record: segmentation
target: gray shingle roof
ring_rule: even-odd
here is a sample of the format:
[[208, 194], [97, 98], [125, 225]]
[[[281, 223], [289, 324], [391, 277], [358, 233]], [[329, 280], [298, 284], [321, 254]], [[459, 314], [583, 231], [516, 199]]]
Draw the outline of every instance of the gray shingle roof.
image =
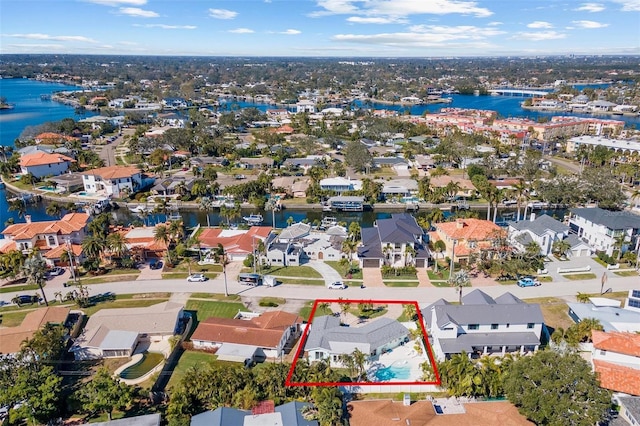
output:
[[341, 343], [356, 344], [362, 344], [371, 348], [377, 348], [401, 336], [408, 334], [408, 329], [397, 321], [389, 318], [378, 318], [361, 327], [348, 327], [340, 326], [340, 318], [331, 316], [321, 316], [313, 319], [305, 346], [305, 350], [316, 348], [322, 348], [330, 351], [334, 351], [339, 347]]
[[508, 292], [500, 296], [495, 299], [496, 304], [518, 304], [525, 303], [520, 299], [515, 296], [512, 293]]
[[458, 325], [479, 324], [512, 324], [545, 323], [539, 304], [486, 304], [484, 305], [442, 305], [434, 307], [438, 326], [442, 327], [450, 321]]
[[243, 426], [245, 416], [250, 413], [247, 411], [226, 407], [220, 407], [212, 411], [207, 411], [199, 414], [192, 417], [191, 422], [191, 426]]
[[376, 228], [371, 227], [371, 228], [361, 228], [362, 247], [358, 247], [358, 257], [363, 258], [370, 258], [379, 259], [383, 257], [381, 243], [378, 232]]
[[282, 424], [289, 426], [318, 426], [318, 422], [315, 420], [305, 420], [302, 414], [303, 407], [312, 405], [309, 403], [294, 401], [275, 407], [275, 411], [280, 413], [282, 417]]
[[478, 289], [474, 289], [474, 290], [462, 297], [462, 305], [479, 305], [496, 304], [496, 301], [491, 297], [485, 293]]
[[544, 214], [531, 221], [509, 222], [509, 226], [510, 226], [518, 230], [526, 230], [530, 231], [536, 235], [541, 236], [548, 230], [550, 230], [556, 233], [562, 233], [569, 232], [569, 227], [557, 220], [545, 214]]
[[424, 231], [417, 223], [415, 218], [409, 214], [404, 213], [400, 214], [392, 214], [391, 218], [377, 220], [374, 228], [362, 228], [361, 233], [363, 246], [358, 249], [358, 256], [362, 258], [383, 258], [382, 247], [382, 243], [401, 244], [411, 242], [415, 244], [416, 251], [415, 258], [420, 259], [428, 257], [428, 250], [417, 240], [416, 236], [422, 235]]
[[597, 207], [595, 208], [579, 208], [571, 209], [571, 213], [575, 215], [583, 218], [593, 223], [605, 226], [610, 229], [621, 230], [619, 229], [640, 228], [640, 216], [627, 211], [622, 211], [618, 212], [605, 210]]
[[626, 409], [633, 417], [636, 421], [640, 421], [640, 397], [618, 397], [618, 400], [623, 404]]
[[569, 234], [565, 240], [566, 241], [571, 245], [571, 249], [573, 249], [581, 245], [586, 246], [584, 247], [589, 247], [589, 245], [581, 240], [577, 235], [573, 234]]
[[154, 414], [149, 414], [140, 416], [118, 419], [110, 421], [86, 424], [84, 426], [88, 425], [95, 426], [159, 426], [161, 419], [161, 413], [156, 413]]

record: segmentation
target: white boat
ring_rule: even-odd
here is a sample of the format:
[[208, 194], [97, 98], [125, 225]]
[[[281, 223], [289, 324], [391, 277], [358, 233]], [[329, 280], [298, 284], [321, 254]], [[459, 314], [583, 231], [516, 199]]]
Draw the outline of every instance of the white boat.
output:
[[258, 214], [251, 214], [251, 215], [243, 217], [244, 220], [250, 225], [258, 225], [262, 224], [263, 220], [264, 220], [262, 215]]
[[154, 209], [150, 208], [149, 208], [143, 205], [137, 205], [135, 206], [129, 206], [129, 210], [133, 213], [137, 214], [141, 214], [150, 212]]
[[334, 217], [324, 217], [321, 222], [320, 227], [324, 229], [337, 225], [338, 222], [336, 218]]

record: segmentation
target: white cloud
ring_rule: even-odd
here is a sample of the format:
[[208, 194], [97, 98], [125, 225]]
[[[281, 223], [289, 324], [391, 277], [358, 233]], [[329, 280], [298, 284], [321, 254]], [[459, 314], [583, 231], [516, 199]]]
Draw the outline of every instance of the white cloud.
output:
[[93, 3], [108, 6], [116, 7], [124, 5], [141, 6], [146, 4], [148, 0], [84, 0], [90, 3]]
[[549, 29], [554, 27], [551, 23], [544, 21], [535, 21], [528, 24], [527, 25], [528, 28], [539, 29]]
[[292, 29], [288, 29], [282, 32], [277, 33], [279, 34], [288, 35], [296, 35], [301, 34], [301, 32], [300, 30]]
[[556, 31], [542, 31], [540, 32], [521, 32], [516, 34], [513, 38], [518, 39], [533, 41], [540, 41], [566, 38], [566, 33], [560, 33]]
[[3, 35], [8, 37], [39, 40], [67, 41], [74, 42], [96, 43], [98, 42], [88, 37], [82, 36], [55, 36], [46, 34], [36, 33], [29, 33], [25, 34], [9, 34]]
[[491, 26], [499, 26], [504, 24], [503, 22], [497, 21], [492, 21], [494, 22], [490, 22], [486, 25]]
[[177, 25], [155, 24], [147, 24], [143, 25], [139, 24], [135, 24], [133, 25], [137, 27], [152, 28], [156, 28], [172, 30], [175, 29], [183, 29], [190, 30], [197, 29], [197, 26], [189, 25]]
[[238, 28], [236, 29], [230, 30], [227, 32], [231, 33], [240, 34], [245, 34], [254, 33], [255, 31], [251, 29], [247, 28]]
[[476, 17], [487, 17], [493, 15], [493, 12], [486, 8], [478, 6], [478, 2], [465, 0], [370, 0], [366, 1], [358, 0], [317, 0], [317, 6], [321, 9], [310, 14], [311, 17], [346, 14], [355, 15], [362, 15], [368, 17], [390, 17], [394, 18], [405, 17], [412, 15], [431, 14], [437, 15], [454, 14], [472, 15]]
[[347, 18], [347, 21], [352, 23], [367, 24], [380, 24], [401, 23], [406, 23], [407, 21], [406, 19], [394, 17], [371, 17], [354, 16]]
[[160, 16], [158, 13], [148, 10], [141, 9], [136, 7], [122, 7], [118, 10], [121, 14], [135, 17], [150, 18], [155, 18]]
[[14, 47], [24, 49], [60, 49], [64, 48], [64, 46], [60, 44], [9, 44], [8, 47]]
[[580, 20], [578, 21], [572, 21], [572, 25], [573, 24], [578, 28], [589, 29], [593, 29], [604, 28], [609, 26], [609, 24], [597, 22], [596, 21], [584, 20]]
[[631, 11], [636, 12], [640, 12], [640, 0], [612, 0], [612, 1], [621, 5], [623, 5], [622, 6], [621, 10], [627, 12]]
[[579, 7], [573, 10], [578, 11], [583, 11], [592, 13], [604, 11], [605, 9], [604, 5], [597, 3], [584, 3]]
[[239, 14], [237, 12], [225, 9], [215, 9], [211, 8], [207, 11], [209, 12], [209, 16], [213, 18], [226, 20], [233, 19]]

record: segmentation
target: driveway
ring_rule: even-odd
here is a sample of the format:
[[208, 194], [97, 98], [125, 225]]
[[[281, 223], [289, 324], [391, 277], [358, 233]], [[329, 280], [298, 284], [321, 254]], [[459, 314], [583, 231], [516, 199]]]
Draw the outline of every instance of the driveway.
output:
[[343, 281], [343, 280], [339, 273], [335, 269], [323, 262], [310, 260], [306, 265], [311, 267], [321, 274], [326, 284], [331, 283], [338, 281]]
[[388, 288], [384, 285], [381, 272], [379, 268], [362, 268], [363, 276], [363, 284], [367, 287]]

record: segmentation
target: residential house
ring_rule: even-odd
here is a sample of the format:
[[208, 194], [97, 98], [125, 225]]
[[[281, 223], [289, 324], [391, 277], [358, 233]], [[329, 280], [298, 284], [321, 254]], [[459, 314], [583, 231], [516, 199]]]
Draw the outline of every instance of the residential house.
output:
[[292, 169], [302, 169], [305, 174], [311, 167], [316, 166], [321, 164], [323, 157], [319, 155], [308, 155], [307, 157], [301, 158], [287, 158], [284, 162], [282, 167]]
[[331, 191], [338, 194], [342, 194], [344, 192], [353, 191], [357, 191], [362, 189], [362, 181], [354, 179], [342, 177], [333, 177], [331, 178], [327, 178], [320, 180], [320, 187], [322, 190]]
[[337, 261], [347, 256], [342, 252], [342, 245], [347, 236], [345, 227], [335, 226], [330, 228], [325, 232], [321, 233], [315, 232], [309, 234], [308, 237], [300, 239], [297, 243], [301, 247], [306, 259], [326, 261]]
[[471, 357], [483, 355], [502, 355], [513, 352], [524, 353], [537, 351], [541, 343], [542, 333], [547, 333], [539, 304], [527, 304], [508, 292], [495, 299], [480, 290], [476, 289], [464, 296], [461, 305], [454, 305], [441, 298], [421, 311], [432, 343], [432, 348], [437, 359], [441, 361], [464, 351]]
[[301, 222], [293, 223], [286, 228], [282, 230], [278, 236], [278, 242], [292, 242], [305, 237], [310, 233], [311, 229], [311, 225], [307, 223]]
[[273, 167], [274, 161], [272, 158], [266, 157], [252, 158], [246, 157], [238, 159], [237, 163], [238, 167], [249, 170], [254, 169], [266, 170]]
[[589, 256], [591, 254], [589, 246], [583, 242], [573, 234], [570, 234], [570, 228], [566, 225], [546, 214], [536, 217], [535, 213], [532, 213], [529, 220], [508, 223], [508, 237], [510, 244], [520, 251], [524, 251], [529, 244], [533, 242], [537, 243], [540, 248], [540, 255], [545, 256], [549, 256], [552, 252], [553, 244], [557, 241], [565, 241], [570, 245], [570, 249], [567, 255], [571, 257]]
[[296, 113], [304, 113], [304, 112], [312, 114], [316, 112], [316, 106], [314, 101], [308, 100], [302, 100], [296, 103]]
[[0, 356], [13, 354], [19, 352], [24, 341], [32, 339], [36, 332], [48, 324], [57, 325], [64, 325], [67, 321], [70, 310], [68, 307], [42, 307], [27, 313], [20, 325], [13, 327], [4, 327], [0, 328]]
[[614, 332], [612, 331], [636, 333], [640, 332], [640, 296], [640, 290], [630, 290], [629, 295], [625, 303], [624, 308], [620, 308], [620, 302], [613, 299], [598, 297], [593, 297], [589, 299], [589, 303], [568, 303], [569, 310], [568, 311], [569, 316], [577, 323], [584, 319], [591, 318], [599, 321], [605, 332]]
[[83, 172], [83, 180], [84, 190], [89, 193], [100, 193], [118, 198], [125, 195], [134, 193], [143, 187], [142, 172], [137, 167], [129, 166], [110, 166], [90, 170]]
[[434, 406], [435, 402], [422, 400], [407, 404], [400, 401], [368, 399], [348, 402], [349, 422], [350, 426], [448, 426], [452, 425], [461, 426], [532, 426], [533, 424], [522, 415], [514, 405], [507, 401], [477, 402], [455, 402], [455, 412], [448, 413], [445, 407], [439, 404], [437, 413]]
[[418, 192], [418, 184], [416, 180], [412, 179], [394, 179], [387, 181], [383, 181], [382, 196], [387, 200], [407, 197], [411, 197], [415, 196]]
[[376, 157], [372, 159], [372, 164], [374, 168], [391, 168], [397, 172], [404, 172], [408, 171], [409, 167], [409, 163], [406, 159], [399, 157]]
[[627, 332], [607, 332], [592, 330], [593, 349], [591, 358], [594, 370], [598, 376], [601, 387], [630, 395], [640, 396], [640, 335]]
[[40, 179], [49, 176], [57, 176], [67, 172], [71, 164], [77, 162], [74, 159], [62, 154], [56, 153], [49, 153], [41, 151], [37, 151], [20, 157], [20, 166], [22, 174], [32, 174], [35, 178]]
[[261, 403], [251, 411], [227, 407], [219, 407], [215, 410], [203, 412], [192, 417], [190, 425], [193, 426], [319, 426], [318, 420], [306, 420], [303, 414], [306, 407], [311, 405], [309, 403], [294, 401], [273, 407], [273, 402], [269, 401], [272, 404], [265, 404], [266, 401]]
[[457, 176], [440, 175], [440, 176], [430, 177], [430, 185], [434, 188], [445, 188], [449, 185], [457, 184], [459, 186], [459, 190], [455, 194], [454, 198], [475, 198], [477, 193], [475, 186], [471, 180]]
[[53, 146], [63, 145], [67, 142], [70, 142], [76, 139], [70, 136], [57, 133], [49, 132], [45, 132], [39, 134], [34, 137], [34, 141], [39, 145], [55, 145]]
[[[619, 412], [621, 418], [626, 420], [630, 425], [635, 426], [640, 425], [640, 397], [630, 397], [618, 395], [614, 397], [617, 401], [620, 408]], [[609, 424], [614, 426], [613, 422]]]
[[30, 253], [34, 248], [38, 248], [49, 265], [59, 264], [63, 253], [72, 251], [77, 261], [83, 261], [81, 245], [87, 234], [87, 225], [90, 217], [85, 213], [68, 213], [59, 220], [52, 221], [31, 222], [31, 216], [26, 216], [26, 223], [18, 223], [7, 226], [2, 233], [5, 239], [12, 240], [1, 247], [4, 252], [14, 249], [20, 250], [24, 253]]
[[232, 229], [210, 228], [204, 228], [198, 237], [201, 252], [209, 252], [217, 248], [220, 243], [222, 245], [230, 261], [242, 261], [246, 259], [248, 255], [255, 253], [257, 249], [259, 242], [263, 240], [265, 247], [272, 231], [272, 227], [260, 226], [252, 226], [248, 230]]
[[189, 178], [182, 176], [171, 176], [166, 178], [156, 179], [154, 186], [149, 190], [153, 193], [167, 197], [186, 194], [190, 192], [196, 180], [195, 178]]
[[200, 322], [191, 338], [195, 349], [215, 349], [219, 360], [243, 362], [247, 359], [256, 360], [275, 359], [286, 353], [300, 336], [302, 318], [296, 315], [282, 311], [272, 311], [258, 314], [239, 312], [234, 319], [213, 317]]
[[320, 316], [313, 319], [304, 345], [304, 350], [310, 362], [326, 360], [333, 366], [342, 366], [339, 357], [343, 354], [351, 354], [357, 349], [369, 357], [375, 357], [409, 341], [409, 330], [396, 320], [384, 317], [373, 320], [361, 326], [342, 326], [339, 317], [331, 316]]
[[155, 226], [135, 227], [123, 230], [118, 232], [123, 234], [128, 250], [136, 257], [141, 260], [152, 259], [162, 259], [164, 256], [168, 247], [166, 242], [155, 238], [156, 228]]
[[358, 249], [358, 256], [361, 267], [379, 267], [385, 264], [396, 267], [402, 267], [408, 265], [413, 265], [417, 267], [426, 267], [429, 254], [426, 242], [426, 236], [424, 230], [418, 225], [414, 216], [406, 213], [392, 214], [391, 218], [385, 219], [378, 219], [371, 228], [361, 228], [362, 244]]
[[91, 315], [81, 334], [75, 341], [70, 350], [77, 360], [107, 358], [130, 357], [135, 351], [139, 344], [145, 345], [162, 342], [168, 344], [170, 338], [181, 331], [183, 314], [183, 305], [168, 301], [146, 307], [132, 308], [103, 309]]
[[271, 266], [299, 266], [301, 263], [301, 256], [303, 253], [302, 249], [291, 242], [285, 242], [273, 241], [268, 247], [266, 258], [267, 263]]
[[574, 233], [580, 238], [587, 243], [596, 251], [602, 251], [611, 256], [621, 243], [621, 251], [624, 252], [635, 247], [640, 236], [640, 215], [625, 211], [615, 212], [597, 208], [576, 208], [570, 210], [571, 215], [569, 221], [569, 226]]
[[191, 165], [198, 167], [202, 169], [207, 166], [220, 167], [224, 167], [230, 164], [229, 160], [223, 157], [198, 156], [199, 157], [193, 157], [189, 159]]
[[459, 218], [452, 222], [434, 223], [435, 231], [429, 232], [430, 241], [435, 241], [442, 240], [446, 247], [444, 256], [454, 259], [454, 262], [468, 262], [474, 253], [478, 253], [484, 248], [490, 247], [495, 238], [505, 233], [499, 226], [490, 221], [472, 218]]

